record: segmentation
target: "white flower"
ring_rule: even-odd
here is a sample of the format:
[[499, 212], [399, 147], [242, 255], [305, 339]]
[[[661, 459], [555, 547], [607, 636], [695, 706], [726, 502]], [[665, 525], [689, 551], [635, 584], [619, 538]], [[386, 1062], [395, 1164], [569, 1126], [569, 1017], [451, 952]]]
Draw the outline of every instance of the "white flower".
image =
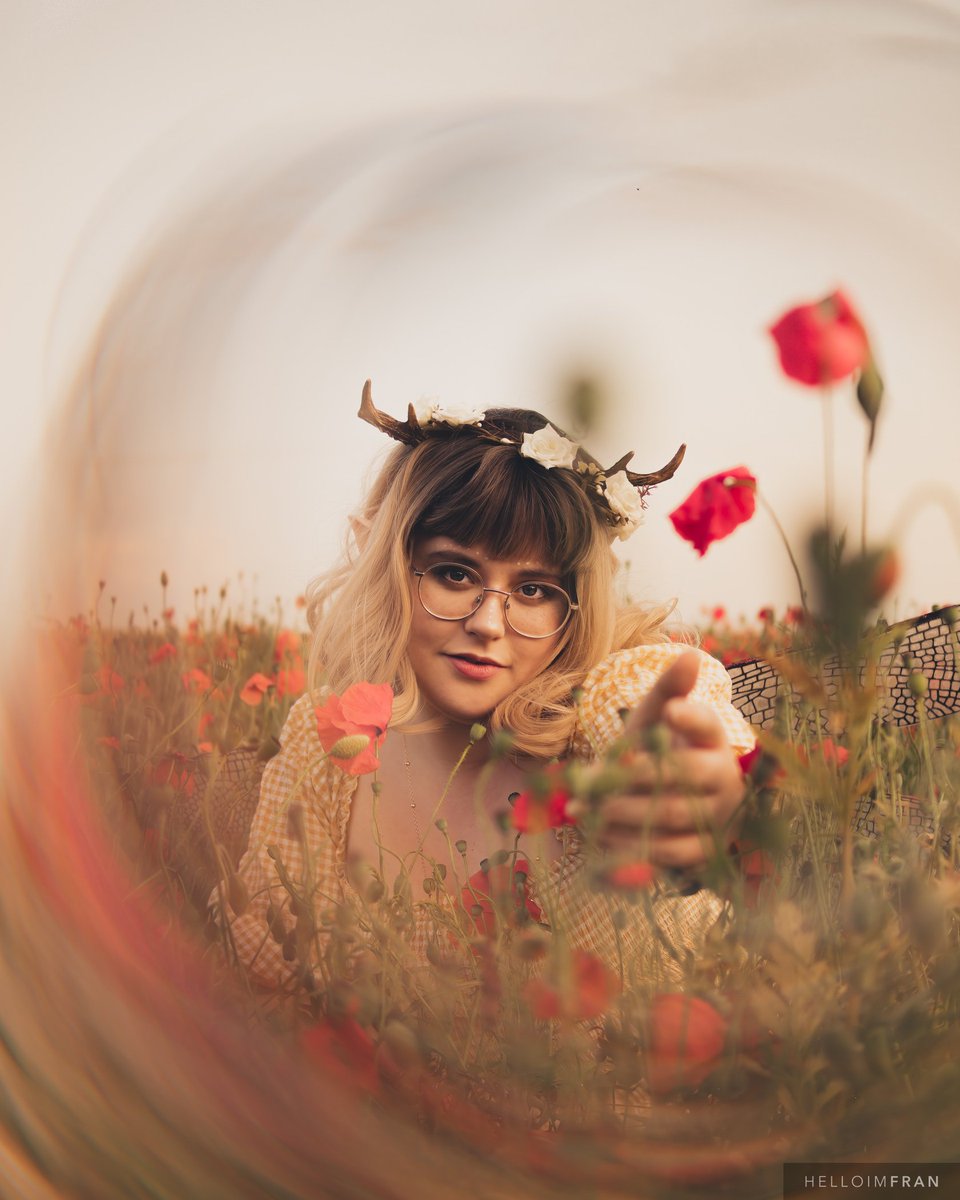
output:
[[621, 539], [628, 537], [643, 520], [643, 505], [638, 491], [630, 481], [625, 471], [621, 470], [615, 475], [607, 479], [604, 491], [604, 498], [611, 511], [621, 518], [623, 523], [617, 527], [617, 536]]
[[432, 419], [437, 422], [442, 422], [452, 426], [469, 425], [477, 425], [485, 419], [486, 414], [484, 410], [468, 407], [464, 405], [433, 403]]
[[547, 424], [533, 434], [524, 433], [520, 450], [521, 455], [532, 458], [546, 468], [563, 467], [569, 468], [573, 467], [577, 452], [578, 446], [558, 433], [551, 425]]
[[414, 405], [414, 411], [418, 422], [422, 427], [435, 419], [435, 413], [439, 406], [439, 400], [435, 397], [424, 397]]

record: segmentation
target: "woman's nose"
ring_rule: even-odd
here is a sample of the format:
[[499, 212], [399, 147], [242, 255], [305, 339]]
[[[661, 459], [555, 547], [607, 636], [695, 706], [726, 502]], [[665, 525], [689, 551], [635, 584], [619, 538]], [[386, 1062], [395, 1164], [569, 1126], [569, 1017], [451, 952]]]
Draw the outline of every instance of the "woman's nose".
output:
[[485, 637], [501, 637], [505, 635], [507, 627], [504, 608], [507, 597], [496, 591], [488, 590], [484, 595], [479, 606], [475, 612], [465, 619], [465, 630]]

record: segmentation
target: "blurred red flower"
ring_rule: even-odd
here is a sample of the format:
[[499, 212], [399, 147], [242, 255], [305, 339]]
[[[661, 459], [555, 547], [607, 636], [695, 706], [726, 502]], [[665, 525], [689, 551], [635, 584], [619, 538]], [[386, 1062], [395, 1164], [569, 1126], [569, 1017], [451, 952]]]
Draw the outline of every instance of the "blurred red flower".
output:
[[124, 688], [125, 682], [123, 677], [106, 664], [97, 671], [95, 676], [100, 694], [117, 696]]
[[195, 764], [182, 753], [174, 751], [162, 756], [154, 766], [152, 778], [155, 784], [169, 786], [190, 796], [194, 794], [196, 783], [194, 771]]
[[605, 1012], [615, 991], [617, 980], [598, 957], [585, 951], [578, 949], [573, 952], [569, 977], [564, 982], [565, 986], [557, 986], [541, 978], [531, 979], [524, 989], [524, 995], [535, 1018], [539, 1020], [565, 1019], [572, 1020], [591, 1020]]
[[273, 655], [275, 662], [279, 662], [286, 657], [300, 661], [303, 647], [303, 637], [294, 630], [284, 628], [278, 631], [275, 639]]
[[701, 482], [680, 506], [668, 516], [680, 536], [689, 541], [702, 557], [713, 542], [724, 538], [755, 514], [757, 479], [742, 465], [708, 478]]
[[782, 878], [773, 855], [766, 850], [755, 846], [748, 840], [732, 847], [733, 852], [738, 855], [738, 863], [743, 886], [743, 894], [745, 903], [748, 908], [757, 908], [762, 888], [769, 881], [776, 885]]
[[665, 1095], [675, 1090], [697, 1087], [717, 1065], [726, 1043], [728, 1023], [713, 1005], [701, 998], [680, 993], [663, 993], [654, 996], [648, 1016], [647, 1043], [647, 1085], [654, 1095]]
[[248, 678], [238, 696], [242, 702], [252, 707], [258, 706], [269, 689], [274, 686], [274, 680], [260, 672], [256, 672]]
[[147, 660], [150, 665], [156, 665], [168, 659], [176, 656], [177, 650], [173, 643], [168, 641], [164, 643], [152, 652]]
[[[843, 766], [849, 759], [849, 751], [844, 747], [837, 744], [830, 738], [825, 738], [820, 742], [814, 742], [811, 748], [815, 751], [819, 750], [823, 761], [829, 764], [835, 764], [838, 768]], [[810, 759], [806, 749], [803, 745], [797, 745], [797, 756], [804, 765], [808, 764]]]
[[341, 697], [332, 693], [323, 705], [315, 708], [318, 736], [324, 749], [327, 753], [344, 737], [363, 735], [368, 736], [369, 742], [360, 752], [348, 759], [336, 760], [349, 774], [359, 775], [376, 770], [380, 767], [377, 751], [384, 738], [391, 717], [394, 694], [390, 685], [361, 682], [346, 689]]
[[571, 797], [563, 785], [565, 781], [563, 763], [555, 763], [547, 767], [543, 773], [543, 786], [530, 788], [518, 796], [511, 811], [511, 823], [518, 832], [535, 834], [565, 825], [576, 825], [575, 819], [566, 812]]
[[511, 869], [507, 862], [476, 871], [461, 891], [461, 906], [472, 919], [479, 933], [488, 937], [496, 936], [498, 918], [521, 916], [539, 922], [543, 912], [532, 898], [529, 880], [529, 862], [519, 857]]
[[819, 386], [842, 379], [865, 365], [871, 358], [868, 338], [858, 315], [844, 292], [837, 290], [819, 301], [792, 308], [770, 327], [769, 331], [777, 346], [782, 369], [787, 376], [808, 386]]
[[295, 666], [287, 668], [278, 669], [276, 675], [276, 693], [279, 698], [289, 695], [294, 695], [298, 696], [304, 692], [306, 685], [306, 678], [304, 670], [300, 667]]
[[201, 693], [206, 692], [212, 689], [213, 684], [208, 674], [199, 668], [195, 668], [183, 673], [181, 677], [185, 690]]
[[613, 867], [604, 876], [605, 882], [615, 890], [632, 891], [646, 889], [653, 883], [655, 876], [655, 871], [651, 864], [646, 862], [636, 862]]
[[326, 1018], [303, 1031], [299, 1038], [300, 1046], [308, 1062], [320, 1070], [325, 1077], [334, 1079], [337, 1083], [370, 1094], [378, 1092], [380, 1083], [376, 1060], [376, 1049], [368, 1032], [350, 1016], [342, 1018]]

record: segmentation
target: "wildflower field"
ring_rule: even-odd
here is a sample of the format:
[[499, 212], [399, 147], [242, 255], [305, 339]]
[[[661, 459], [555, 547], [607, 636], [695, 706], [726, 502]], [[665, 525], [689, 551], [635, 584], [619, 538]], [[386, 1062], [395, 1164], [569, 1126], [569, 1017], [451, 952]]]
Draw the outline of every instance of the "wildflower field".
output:
[[[713, 609], [699, 634], [700, 645], [732, 670], [749, 659], [768, 692], [740, 821], [697, 877], [654, 872], [646, 862], [612, 863], [596, 843], [597, 813], [623, 785], [632, 747], [625, 737], [595, 762], [560, 761], [533, 775], [501, 816], [506, 828], [536, 838], [575, 828], [586, 860], [590, 904], [603, 914], [612, 956], [572, 948], [551, 882], [516, 852], [491, 855], [472, 873], [462, 845], [424, 863], [422, 890], [404, 869], [391, 887], [375, 864], [354, 865], [349, 903], [327, 906], [270, 850], [290, 922], [268, 906], [265, 937], [290, 970], [281, 989], [259, 989], [237, 957], [226, 918], [260, 902], [238, 873], [263, 775], [292, 706], [306, 688], [306, 633], [282, 615], [250, 616], [199, 592], [192, 614], [170, 611], [162, 576], [158, 618], [119, 626], [103, 612], [108, 585], [88, 613], [38, 634], [59, 686], [45, 705], [49, 725], [70, 732], [58, 827], [13, 822], [29, 871], [62, 900], [58, 921], [69, 926], [86, 880], [103, 941], [132, 978], [163, 962], [170, 991], [150, 985], [152, 1002], [188, 1037], [195, 1075], [169, 1050], [182, 1076], [150, 1071], [159, 1113], [194, 1122], [215, 1149], [207, 1158], [187, 1139], [170, 1144], [184, 1172], [211, 1173], [199, 1195], [362, 1195], [362, 1185], [311, 1182], [302, 1165], [350, 1176], [336, 1152], [381, 1137], [386, 1161], [403, 1163], [403, 1145], [432, 1146], [418, 1194], [455, 1194], [443, 1166], [465, 1170], [475, 1195], [778, 1195], [784, 1161], [950, 1160], [960, 1148], [960, 717], [956, 716], [958, 610], [945, 608], [916, 625], [888, 625], [877, 615], [897, 571], [893, 547], [845, 544], [828, 499], [823, 528], [814, 532], [796, 608], [733, 625]], [[809, 387], [852, 375], [872, 435], [882, 392], [862, 325], [843, 295], [789, 313], [774, 327], [785, 371]], [[376, 771], [378, 747], [390, 736], [390, 689], [362, 684], [315, 707], [323, 753], [355, 773]], [[757, 478], [739, 466], [706, 480], [671, 518], [700, 554], [756, 513]], [[106, 1138], [60, 1150], [51, 1132], [64, 1117], [51, 1101], [31, 1126], [21, 1115], [17, 1137], [47, 1170], [95, 1179]], [[178, 1194], [162, 1163], [137, 1158], [133, 1136], [128, 1160], [101, 1195]], [[65, 979], [78, 1029], [98, 1004], [57, 961], [47, 977]], [[426, 905], [445, 936], [428, 945], [426, 968], [408, 938]], [[742, 671], [744, 712], [754, 712], [761, 687]], [[74, 830], [73, 859], [50, 848], [65, 830]], [[141, 1028], [116, 1008], [117, 1038]], [[291, 805], [288, 834], [296, 841], [302, 815]], [[105, 846], [109, 869], [86, 847]], [[698, 913], [695, 937], [681, 916]], [[669, 755], [651, 734], [646, 749]]]

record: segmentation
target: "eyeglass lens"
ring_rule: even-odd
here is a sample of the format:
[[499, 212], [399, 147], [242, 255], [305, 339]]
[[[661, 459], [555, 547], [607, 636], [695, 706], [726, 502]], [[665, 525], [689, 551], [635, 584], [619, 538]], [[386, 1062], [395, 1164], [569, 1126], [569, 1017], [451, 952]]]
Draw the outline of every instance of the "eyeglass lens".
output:
[[[420, 598], [424, 608], [434, 616], [451, 620], [465, 619], [478, 609], [484, 597], [484, 582], [476, 572], [466, 566], [439, 563], [425, 570], [419, 580]], [[570, 610], [570, 601], [562, 589], [546, 582], [526, 581], [514, 588], [505, 599], [504, 609], [507, 622], [514, 631], [525, 636], [543, 637], [559, 631], [567, 621]]]

